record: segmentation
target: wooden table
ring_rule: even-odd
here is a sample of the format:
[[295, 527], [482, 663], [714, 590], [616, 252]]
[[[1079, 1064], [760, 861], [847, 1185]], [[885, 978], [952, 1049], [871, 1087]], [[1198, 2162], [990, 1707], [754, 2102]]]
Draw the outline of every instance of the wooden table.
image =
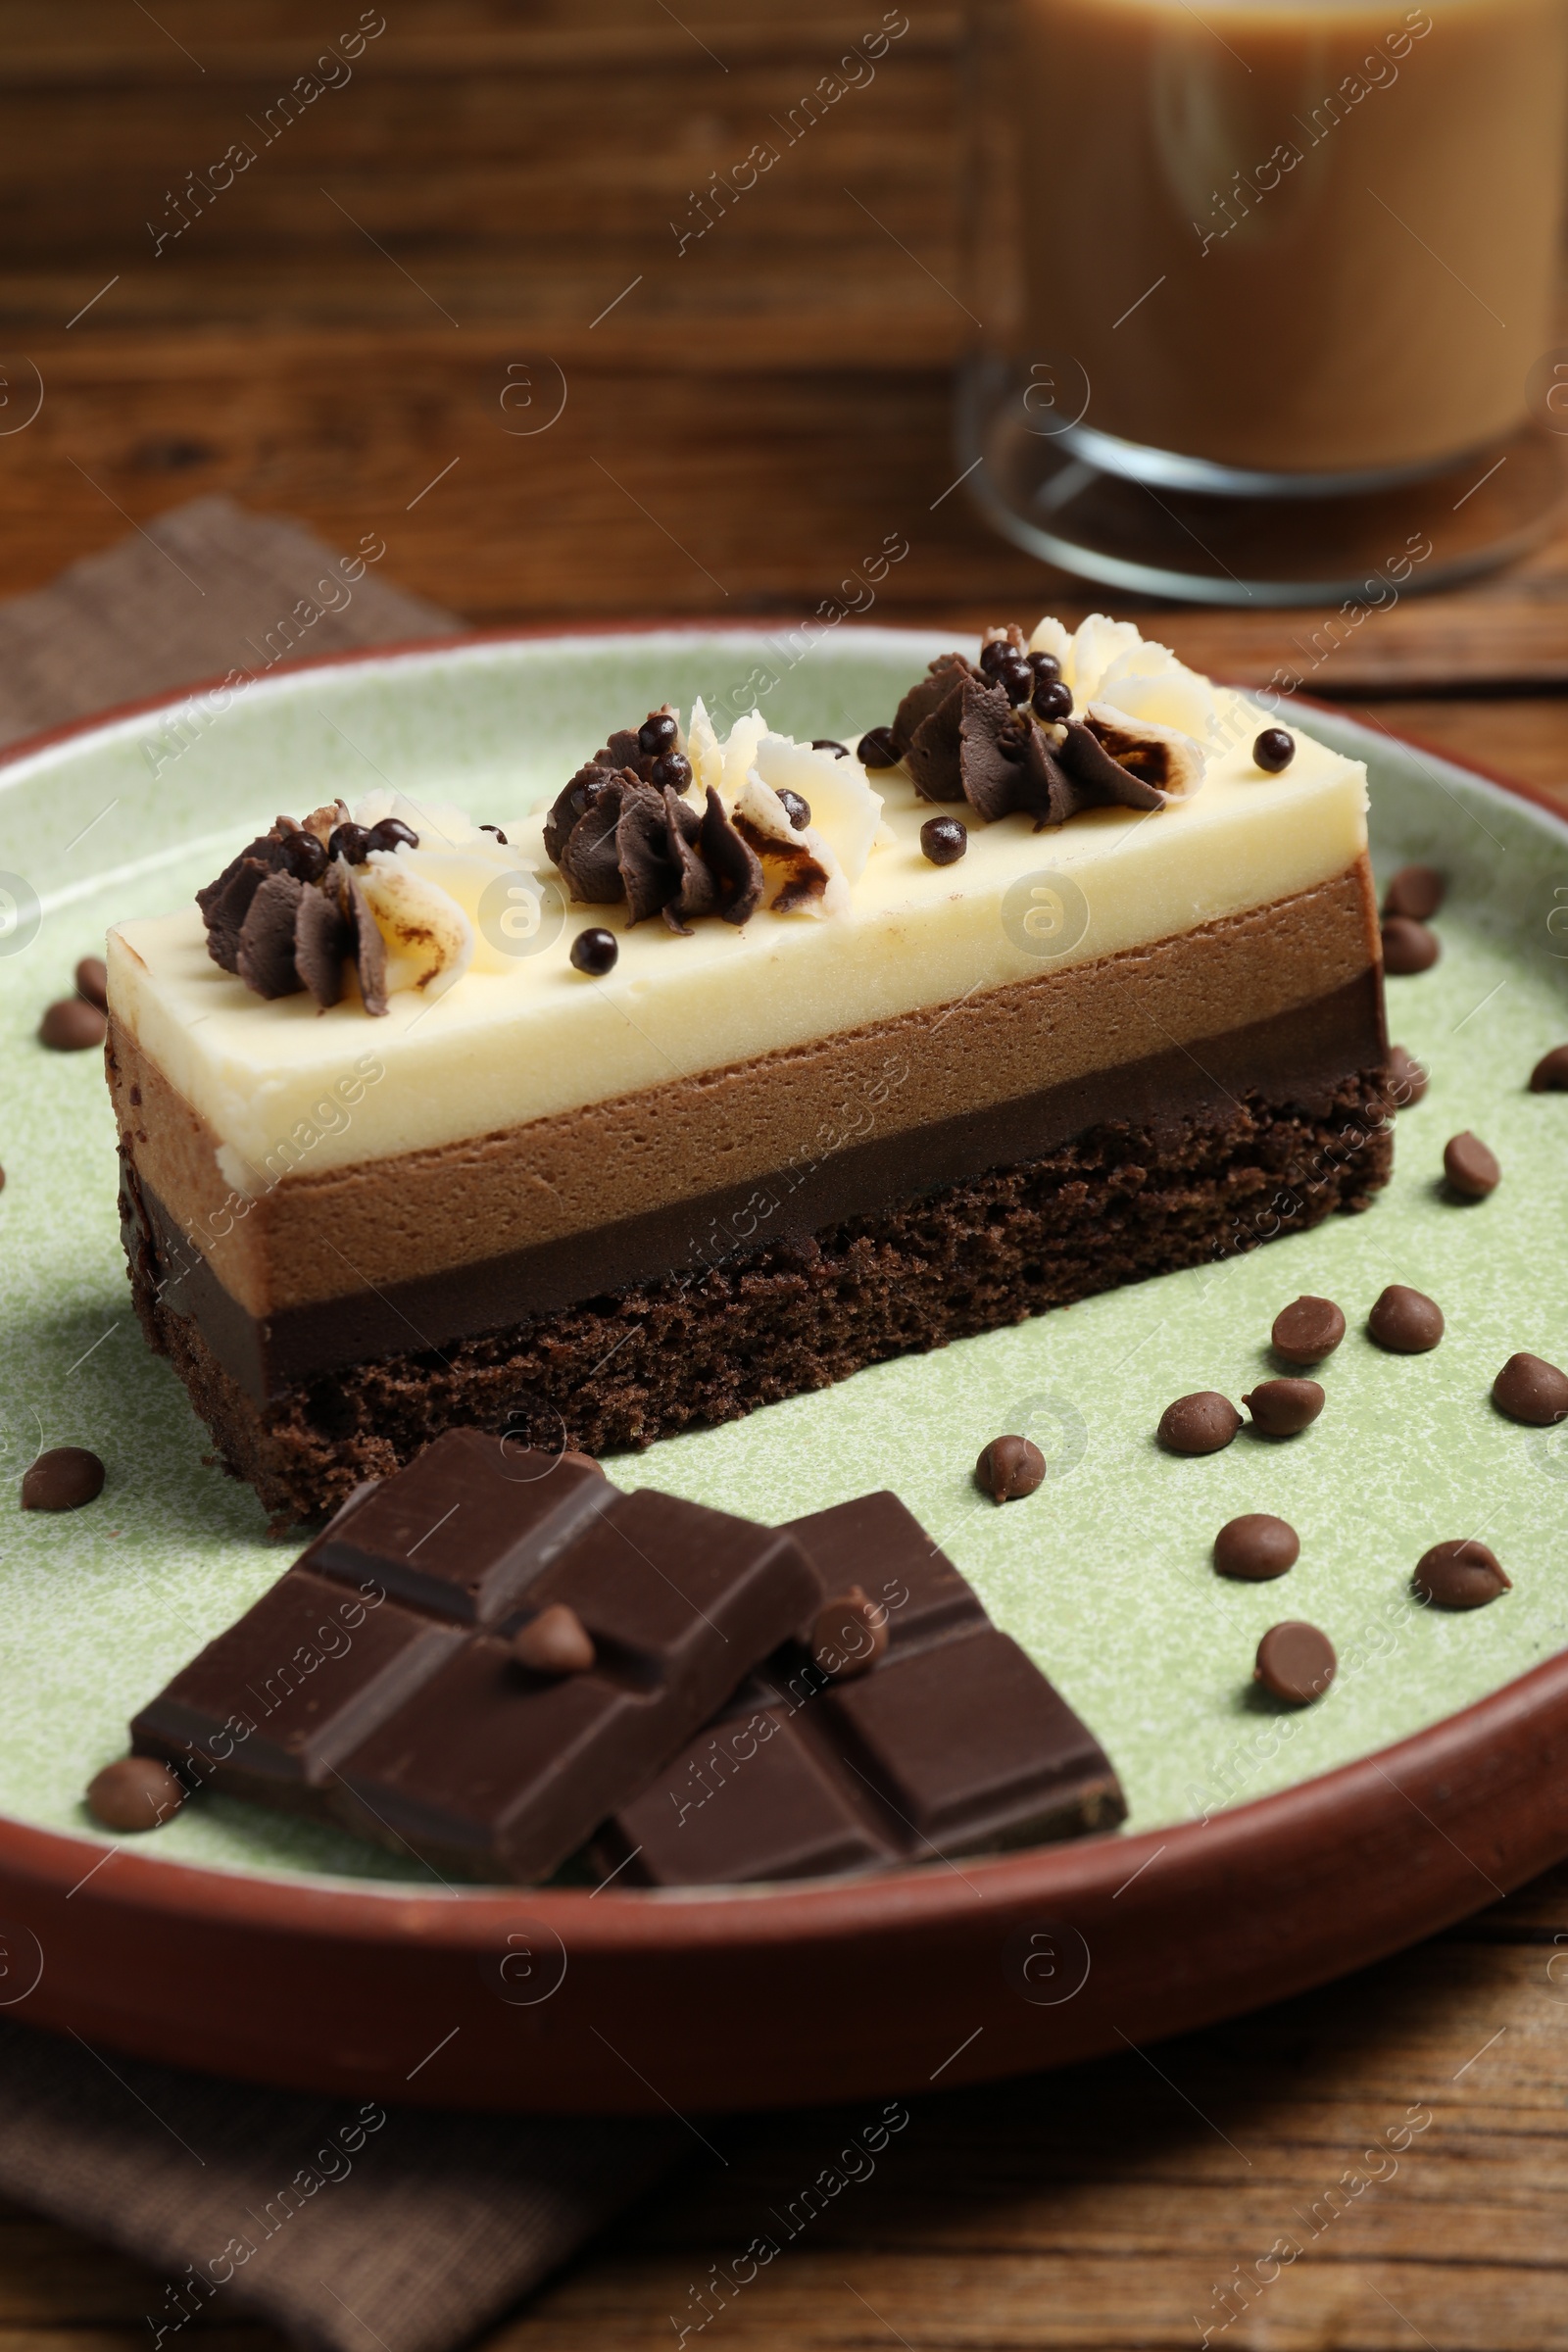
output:
[[[486, 625], [520, 619], [807, 612], [891, 531], [910, 541], [871, 617], [974, 627], [1100, 602], [988, 537], [956, 489], [946, 388], [959, 337], [954, 194], [954, 16], [914, 0], [876, 75], [786, 147], [771, 176], [680, 254], [693, 192], [747, 153], [883, 12], [822, 1], [804, 19], [774, 0], [564, 0], [508, 10], [399, 0], [346, 83], [266, 137], [271, 108], [319, 47], [316, 12], [289, 0], [230, 9], [165, 0], [156, 17], [114, 0], [0, 0], [0, 184], [13, 229], [0, 272], [7, 403], [40, 370], [46, 398], [34, 423], [0, 439], [0, 581], [20, 592], [181, 499], [212, 490], [309, 520], [337, 548], [378, 530], [400, 582]], [[1449, 2348], [1568, 2346], [1568, 1871], [1554, 1873], [1446, 1936], [1337, 1986], [1187, 2041], [1056, 2077], [913, 2101], [909, 2128], [704, 2330], [734, 2346], [1166, 2346]], [[1285, 665], [1375, 721], [1529, 779], [1568, 805], [1568, 531], [1508, 576], [1336, 628], [1325, 615], [1171, 612], [1146, 626], [1217, 674], [1257, 683]], [[854, 2110], [712, 2127], [724, 2165], [704, 2154], [495, 2337], [541, 2352], [666, 2343], [702, 2312], [693, 2296], [815, 2178], [866, 2119]], [[19, 2213], [0, 2213], [0, 2345], [144, 2346], [160, 2285], [129, 2263]], [[155, 252], [185, 180], [249, 136], [257, 161]], [[1396, 2157], [1387, 2134], [1420, 2123]]]

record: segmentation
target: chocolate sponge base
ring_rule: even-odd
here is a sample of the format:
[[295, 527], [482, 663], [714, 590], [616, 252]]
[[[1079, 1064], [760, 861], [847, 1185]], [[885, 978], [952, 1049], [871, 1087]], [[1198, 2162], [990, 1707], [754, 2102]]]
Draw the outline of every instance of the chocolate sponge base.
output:
[[1151, 1130], [1110, 1123], [1087, 1131], [1046, 1156], [944, 1188], [889, 1213], [848, 1220], [800, 1241], [771, 1242], [700, 1274], [638, 1286], [436, 1349], [384, 1356], [301, 1385], [260, 1406], [220, 1366], [195, 1322], [165, 1303], [151, 1252], [133, 1250], [130, 1270], [137, 1311], [149, 1343], [172, 1360], [232, 1472], [250, 1483], [275, 1518], [306, 1521], [333, 1508], [360, 1481], [393, 1472], [449, 1426], [515, 1432], [519, 1445], [601, 1453], [639, 1447], [692, 1426], [716, 1424], [901, 1354], [928, 1350], [1145, 1277], [1213, 1261], [1367, 1204], [1393, 1164], [1386, 1070], [1348, 1077], [1323, 1115], [1247, 1096], [1225, 1114]]

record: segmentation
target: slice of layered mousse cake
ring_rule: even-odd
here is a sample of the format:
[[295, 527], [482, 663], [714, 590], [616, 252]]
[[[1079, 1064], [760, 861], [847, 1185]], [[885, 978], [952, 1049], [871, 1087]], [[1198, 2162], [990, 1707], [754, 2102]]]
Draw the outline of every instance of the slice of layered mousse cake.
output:
[[975, 659], [946, 656], [857, 744], [793, 742], [753, 713], [720, 742], [704, 710], [657, 711], [591, 757], [544, 811], [503, 830], [390, 794], [276, 821], [182, 911], [122, 925], [109, 940], [110, 1073], [121, 1130], [126, 1252], [144, 1333], [173, 1363], [228, 1462], [278, 1515], [313, 1516], [454, 1425], [514, 1432], [518, 1446], [605, 1452], [710, 1422], [1116, 1285], [1211, 1260], [1367, 1202], [1391, 1168], [1379, 938], [1367, 858], [1365, 771], [1242, 696], [1215, 689], [1127, 625], [1093, 616], [1076, 631], [997, 629]]

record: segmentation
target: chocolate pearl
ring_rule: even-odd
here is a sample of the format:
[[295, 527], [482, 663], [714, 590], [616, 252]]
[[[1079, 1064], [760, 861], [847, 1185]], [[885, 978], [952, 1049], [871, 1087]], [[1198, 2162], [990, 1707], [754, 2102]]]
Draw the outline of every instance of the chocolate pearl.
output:
[[1441, 956], [1441, 943], [1436, 935], [1415, 919], [1393, 914], [1383, 921], [1381, 934], [1385, 970], [1396, 976], [1407, 976], [1431, 968]]
[[811, 810], [808, 802], [795, 791], [786, 788], [778, 791], [777, 795], [792, 825], [799, 831], [803, 831], [811, 823]]
[[867, 1673], [885, 1653], [890, 1642], [886, 1607], [873, 1603], [858, 1585], [827, 1602], [813, 1619], [808, 1645], [814, 1665], [834, 1681], [847, 1681]]
[[325, 845], [314, 834], [302, 830], [286, 836], [283, 846], [290, 870], [298, 880], [308, 885], [316, 884], [325, 875], [329, 859]]
[[1552, 1049], [1538, 1061], [1530, 1075], [1530, 1092], [1557, 1091], [1568, 1091], [1568, 1044]]
[[1465, 1610], [1484, 1606], [1511, 1587], [1511, 1581], [1491, 1549], [1474, 1538], [1442, 1542], [1425, 1551], [1412, 1574], [1412, 1589], [1417, 1598], [1432, 1606], [1446, 1610]]
[[367, 828], [353, 822], [337, 825], [329, 835], [328, 850], [331, 858], [341, 857], [350, 866], [364, 863], [369, 843], [369, 834]]
[[649, 780], [660, 789], [668, 786], [683, 795], [691, 784], [693, 772], [690, 762], [684, 755], [677, 751], [668, 751], [655, 760], [650, 770]]
[[1343, 1341], [1347, 1326], [1343, 1312], [1333, 1300], [1304, 1294], [1276, 1317], [1271, 1330], [1271, 1342], [1274, 1351], [1289, 1363], [1313, 1365], [1330, 1355]]
[[998, 665], [995, 675], [995, 683], [1001, 687], [1013, 707], [1018, 708], [1028, 703], [1036, 689], [1035, 676], [1026, 660], [1015, 654], [1010, 654], [1006, 661]]
[[1368, 1335], [1387, 1351], [1409, 1354], [1428, 1351], [1440, 1343], [1446, 1328], [1442, 1310], [1431, 1298], [1404, 1285], [1387, 1286], [1373, 1306], [1368, 1317]]
[[21, 1508], [53, 1511], [76, 1509], [97, 1497], [105, 1482], [105, 1466], [98, 1456], [86, 1448], [67, 1446], [50, 1449], [37, 1456], [24, 1475], [21, 1488]]
[[1283, 1704], [1300, 1707], [1321, 1698], [1334, 1680], [1338, 1662], [1332, 1644], [1317, 1628], [1298, 1621], [1287, 1621], [1269, 1630], [1258, 1644], [1253, 1679]]
[[1430, 1074], [1425, 1064], [1413, 1056], [1401, 1046], [1396, 1045], [1390, 1049], [1388, 1071], [1387, 1094], [1396, 1109], [1412, 1105], [1423, 1099], [1428, 1090]]
[[1325, 1391], [1313, 1380], [1292, 1378], [1266, 1380], [1242, 1397], [1255, 1427], [1272, 1438], [1294, 1437], [1314, 1422], [1323, 1409]]
[[1037, 1491], [1045, 1478], [1047, 1465], [1040, 1449], [1024, 1437], [1009, 1435], [993, 1440], [983, 1448], [976, 1465], [975, 1476], [978, 1484], [999, 1504], [1030, 1495]]
[[1446, 894], [1446, 879], [1437, 869], [1420, 863], [1399, 868], [1391, 878], [1385, 892], [1383, 909], [1384, 915], [1407, 917], [1424, 922], [1440, 909]]
[[157, 1827], [183, 1803], [187, 1791], [169, 1766], [157, 1758], [132, 1755], [118, 1760], [103, 1768], [90, 1783], [84, 1795], [88, 1808], [103, 1826], [122, 1834], [145, 1833]]
[[811, 739], [811, 749], [815, 751], [830, 751], [838, 758], [843, 759], [849, 756], [847, 747], [835, 739]]
[[1242, 1426], [1242, 1418], [1228, 1398], [1214, 1392], [1200, 1392], [1184, 1396], [1167, 1406], [1157, 1427], [1158, 1442], [1169, 1450], [1182, 1455], [1202, 1455], [1217, 1451], [1230, 1444]]
[[378, 821], [368, 833], [366, 846], [368, 851], [395, 851], [405, 846], [416, 849], [419, 846], [419, 836], [402, 820], [390, 817]]
[[593, 927], [578, 933], [569, 952], [569, 960], [574, 968], [590, 976], [603, 976], [612, 969], [618, 957], [618, 941], [613, 933], [604, 927]]
[[1283, 1519], [1264, 1513], [1250, 1513], [1231, 1520], [1220, 1530], [1213, 1547], [1213, 1564], [1220, 1574], [1238, 1581], [1267, 1581], [1286, 1573], [1299, 1556], [1299, 1541], [1295, 1530]]
[[1272, 727], [1261, 731], [1253, 743], [1252, 754], [1254, 764], [1266, 773], [1279, 773], [1289, 766], [1295, 757], [1296, 739], [1284, 728]]
[[85, 1002], [103, 1011], [107, 1011], [107, 969], [103, 958], [95, 956], [85, 956], [77, 962], [74, 976], [77, 993]]
[[1471, 1132], [1466, 1131], [1448, 1140], [1444, 1152], [1445, 1175], [1450, 1190], [1468, 1200], [1480, 1200], [1491, 1194], [1500, 1181], [1501, 1171], [1495, 1156], [1489, 1148]]
[[981, 643], [977, 665], [986, 676], [994, 679], [1002, 665], [1019, 657], [1006, 634], [1003, 632], [988, 637]]
[[589, 1672], [596, 1663], [597, 1653], [592, 1640], [575, 1611], [562, 1602], [545, 1607], [518, 1630], [511, 1643], [516, 1663], [539, 1674], [562, 1676]]
[[1037, 683], [1058, 680], [1061, 676], [1061, 664], [1057, 658], [1046, 652], [1031, 652], [1026, 657]]
[[678, 738], [679, 731], [677, 719], [667, 711], [649, 714], [637, 731], [638, 751], [644, 756], [656, 759], [672, 749]]
[[873, 769], [884, 769], [898, 765], [904, 755], [890, 727], [880, 726], [870, 730], [860, 738], [857, 747], [857, 756], [864, 766]]
[[79, 996], [58, 1001], [47, 1007], [39, 1023], [38, 1037], [45, 1046], [57, 1052], [76, 1052], [103, 1045], [107, 1032], [106, 1014], [96, 1005]]
[[954, 863], [965, 855], [968, 844], [967, 829], [960, 819], [947, 815], [930, 818], [922, 825], [919, 836], [922, 853], [928, 860], [940, 866]]
[[1072, 711], [1073, 700], [1071, 691], [1059, 677], [1040, 681], [1035, 685], [1032, 698], [1032, 707], [1037, 716], [1048, 721], [1064, 720]]
[[1494, 1379], [1491, 1394], [1496, 1407], [1513, 1420], [1532, 1426], [1551, 1426], [1568, 1417], [1568, 1375], [1543, 1358], [1525, 1351], [1512, 1354]]

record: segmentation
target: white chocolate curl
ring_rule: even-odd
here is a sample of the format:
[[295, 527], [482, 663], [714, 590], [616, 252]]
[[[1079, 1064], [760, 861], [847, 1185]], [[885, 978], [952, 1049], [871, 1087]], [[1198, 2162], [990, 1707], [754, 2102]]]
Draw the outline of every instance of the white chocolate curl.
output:
[[418, 837], [418, 847], [373, 852], [357, 873], [386, 948], [388, 994], [411, 988], [430, 996], [442, 994], [467, 969], [505, 971], [511, 960], [486, 938], [477, 921], [479, 903], [497, 876], [519, 871], [518, 854], [500, 843], [494, 832], [474, 825], [462, 810], [449, 804], [412, 800], [384, 787], [366, 796], [354, 809], [354, 820], [368, 828], [390, 816], [407, 824]]
[[1076, 716], [1085, 717], [1092, 710], [1129, 735], [1169, 743], [1172, 774], [1180, 779], [1165, 788], [1185, 798], [1200, 786], [1209, 759], [1226, 748], [1217, 739], [1216, 704], [1208, 680], [1180, 662], [1167, 646], [1142, 638], [1135, 625], [1093, 612], [1070, 636], [1058, 619], [1043, 617], [1030, 640], [1030, 651], [1051, 653], [1060, 662], [1062, 678], [1073, 693]]

